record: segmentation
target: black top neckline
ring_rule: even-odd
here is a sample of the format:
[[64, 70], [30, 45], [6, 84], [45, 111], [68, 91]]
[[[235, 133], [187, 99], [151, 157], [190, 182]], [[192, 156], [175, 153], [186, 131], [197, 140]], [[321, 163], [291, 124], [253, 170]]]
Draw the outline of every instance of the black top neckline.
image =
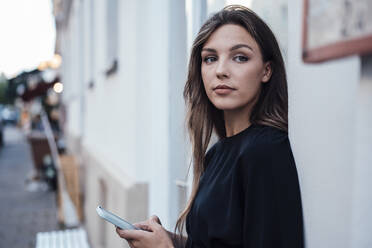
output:
[[226, 142], [230, 142], [236, 139], [237, 139], [242, 136], [255, 126], [257, 125], [252, 123], [251, 125], [239, 132], [231, 136], [227, 137], [221, 139], [221, 142], [225, 143]]

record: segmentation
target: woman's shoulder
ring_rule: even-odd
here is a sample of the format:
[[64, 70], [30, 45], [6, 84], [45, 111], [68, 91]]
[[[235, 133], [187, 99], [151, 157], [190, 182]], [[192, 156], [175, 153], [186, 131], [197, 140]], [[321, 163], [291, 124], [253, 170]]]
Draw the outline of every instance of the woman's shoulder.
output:
[[282, 140], [288, 139], [288, 133], [276, 127], [256, 124], [253, 133], [250, 138], [251, 138], [251, 142], [255, 145], [270, 145], [280, 143], [284, 141]]
[[257, 169], [262, 172], [269, 171], [276, 171], [274, 172], [286, 171], [285, 168], [292, 167], [293, 162], [293, 156], [290, 144], [288, 137], [288, 133], [277, 128], [268, 126], [260, 126], [255, 129], [254, 137], [250, 139], [250, 142], [240, 149], [242, 149], [239, 158], [238, 163], [243, 170]]
[[268, 150], [275, 149], [276, 146], [284, 144], [288, 141], [288, 133], [275, 127], [264, 125], [256, 124], [252, 124], [252, 126], [237, 136], [227, 141], [223, 139], [216, 142], [208, 149], [205, 155], [205, 160], [209, 160], [214, 154], [218, 153], [222, 150], [227, 147], [233, 146], [238, 147], [239, 153], [241, 155], [248, 153], [253, 153], [257, 155], [262, 154], [267, 154]]
[[241, 149], [241, 155], [248, 155], [256, 157], [266, 156], [282, 147], [288, 147], [289, 142], [288, 137], [288, 133], [275, 127], [264, 125], [255, 125], [252, 132], [246, 138], [243, 142]]

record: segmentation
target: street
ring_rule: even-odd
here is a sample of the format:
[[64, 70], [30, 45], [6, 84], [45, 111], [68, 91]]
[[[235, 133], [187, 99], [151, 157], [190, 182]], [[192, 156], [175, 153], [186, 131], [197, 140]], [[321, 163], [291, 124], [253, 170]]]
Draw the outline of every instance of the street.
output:
[[58, 230], [56, 201], [55, 192], [40, 190], [26, 190], [26, 180], [28, 176], [32, 172], [33, 164], [29, 146], [26, 138], [20, 130], [12, 126], [7, 126], [4, 130], [4, 147], [0, 149], [0, 244], [0, 248], [31, 248], [35, 247], [36, 232], [43, 232], [47, 231]]

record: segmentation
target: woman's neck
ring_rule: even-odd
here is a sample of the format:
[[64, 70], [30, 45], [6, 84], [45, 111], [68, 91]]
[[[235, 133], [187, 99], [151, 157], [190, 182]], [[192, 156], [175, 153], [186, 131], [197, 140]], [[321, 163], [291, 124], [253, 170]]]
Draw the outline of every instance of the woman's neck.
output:
[[234, 109], [230, 110], [224, 110], [224, 119], [225, 123], [226, 137], [229, 137], [234, 135], [244, 130], [253, 124], [250, 121], [251, 113], [260, 96], [260, 92], [258, 92], [254, 98], [248, 103], [246, 105], [239, 108]]
[[234, 110], [224, 111], [225, 127], [226, 133], [226, 137], [229, 137], [234, 135], [244, 130], [250, 126], [251, 125], [250, 118], [250, 109], [242, 109], [240, 110]]

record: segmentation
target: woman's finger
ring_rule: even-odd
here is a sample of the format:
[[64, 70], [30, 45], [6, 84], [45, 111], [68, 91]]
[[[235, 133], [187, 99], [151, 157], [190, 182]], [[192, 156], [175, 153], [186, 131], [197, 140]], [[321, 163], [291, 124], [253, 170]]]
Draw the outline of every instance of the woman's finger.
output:
[[149, 223], [136, 223], [138, 224], [134, 224], [134, 226], [143, 230], [150, 231], [151, 231], [151, 229], [148, 224]]
[[163, 229], [163, 228], [159, 222], [158, 222], [156, 218], [150, 218], [149, 224], [148, 225], [152, 232], [157, 231], [155, 230]]
[[148, 221], [143, 221], [139, 222], [133, 223], [134, 226], [140, 225], [144, 225], [147, 224]]
[[161, 225], [162, 225], [160, 220], [158, 216], [154, 215], [153, 214], [150, 218], [150, 221], [154, 221]]
[[132, 242], [133, 241], [127, 240], [128, 244], [129, 244], [130, 248], [135, 248], [135, 247]]
[[138, 246], [138, 241], [134, 240], [129, 240], [131, 241], [127, 241], [130, 247], [133, 248], [137, 248]]
[[139, 245], [140, 241], [134, 240], [132, 241], [131, 242], [134, 248], [136, 248], [140, 247], [140, 243]]
[[139, 230], [124, 230], [117, 227], [116, 230], [117, 234], [122, 238], [123, 238], [127, 240], [138, 240], [142, 238], [143, 236], [143, 231]]

